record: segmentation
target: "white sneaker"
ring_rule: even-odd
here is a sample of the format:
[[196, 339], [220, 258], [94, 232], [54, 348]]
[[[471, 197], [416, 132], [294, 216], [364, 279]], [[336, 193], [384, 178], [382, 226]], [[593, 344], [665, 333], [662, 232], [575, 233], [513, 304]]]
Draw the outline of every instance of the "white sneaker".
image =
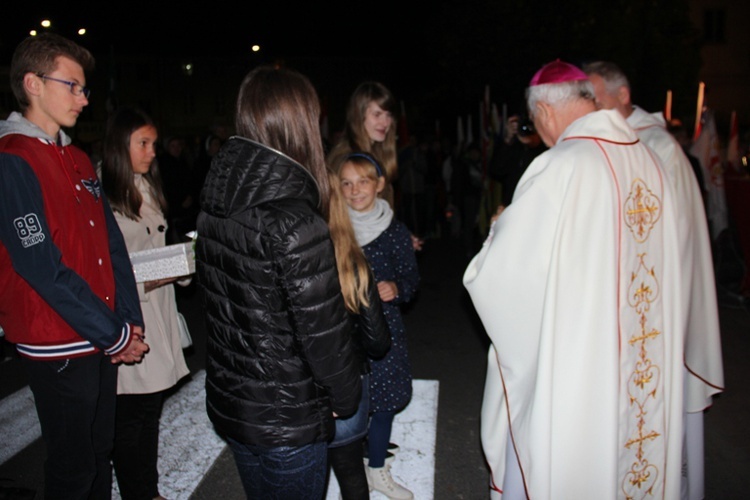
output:
[[367, 467], [366, 472], [368, 483], [374, 490], [386, 495], [389, 499], [396, 500], [410, 500], [414, 498], [412, 492], [394, 481], [390, 472], [390, 464], [385, 463], [384, 467], [378, 468]]

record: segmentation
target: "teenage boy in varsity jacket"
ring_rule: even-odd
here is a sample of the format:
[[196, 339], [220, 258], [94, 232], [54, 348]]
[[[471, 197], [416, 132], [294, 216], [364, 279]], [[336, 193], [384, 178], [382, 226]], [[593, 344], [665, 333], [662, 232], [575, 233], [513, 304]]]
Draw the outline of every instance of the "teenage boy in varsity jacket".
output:
[[93, 68], [94, 59], [89, 51], [60, 36], [48, 34], [23, 40], [14, 52], [10, 69], [11, 87], [22, 111], [0, 122], [0, 324], [4, 328], [7, 340], [15, 344], [26, 369], [47, 450], [44, 498], [110, 498], [112, 477], [110, 461], [114, 430], [117, 364], [139, 362], [149, 346], [143, 342], [143, 322], [133, 272], [124, 242], [87, 154], [73, 146], [61, 127], [72, 127], [89, 100], [83, 71]]

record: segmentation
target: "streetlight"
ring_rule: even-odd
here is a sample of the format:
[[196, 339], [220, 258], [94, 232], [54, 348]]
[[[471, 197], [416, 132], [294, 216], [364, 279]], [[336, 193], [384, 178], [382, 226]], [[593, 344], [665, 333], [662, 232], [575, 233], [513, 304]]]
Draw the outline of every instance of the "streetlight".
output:
[[[43, 28], [48, 29], [51, 27], [51, 21], [48, 19], [43, 19], [40, 23], [40, 24]], [[30, 36], [36, 36], [40, 33], [35, 29], [32, 29], [28, 32]]]
[[[40, 23], [41, 27], [45, 29], [45, 30], [54, 31], [52, 28], [52, 21], [49, 19], [43, 19]], [[84, 36], [87, 32], [86, 28], [81, 27], [76, 30], [77, 35]], [[30, 36], [37, 36], [40, 32], [36, 29], [32, 29], [28, 32]]]

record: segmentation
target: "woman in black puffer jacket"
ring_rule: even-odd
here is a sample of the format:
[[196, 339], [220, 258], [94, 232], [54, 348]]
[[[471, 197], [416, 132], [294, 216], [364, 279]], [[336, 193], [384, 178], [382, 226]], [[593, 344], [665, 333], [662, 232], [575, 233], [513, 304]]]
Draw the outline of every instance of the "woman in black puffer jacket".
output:
[[361, 395], [360, 367], [350, 334], [352, 319], [344, 307], [332, 244], [324, 214], [327, 210], [329, 189], [318, 122], [320, 110], [318, 96], [306, 76], [285, 68], [257, 67], [243, 81], [237, 101], [236, 133], [215, 156], [201, 193], [196, 250], [197, 274], [206, 311], [208, 329], [206, 394], [208, 414], [217, 431], [229, 441], [248, 498], [323, 498], [325, 485], [327, 444], [334, 434], [334, 417], [355, 414]]

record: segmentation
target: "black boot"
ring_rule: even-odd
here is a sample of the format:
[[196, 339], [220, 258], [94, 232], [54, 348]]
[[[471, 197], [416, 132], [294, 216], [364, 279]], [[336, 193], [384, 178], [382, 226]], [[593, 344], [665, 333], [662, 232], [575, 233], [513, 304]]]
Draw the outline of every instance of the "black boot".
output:
[[367, 482], [362, 454], [362, 439], [349, 444], [334, 448], [329, 448], [328, 453], [328, 458], [341, 490], [342, 500], [369, 500], [369, 488]]

